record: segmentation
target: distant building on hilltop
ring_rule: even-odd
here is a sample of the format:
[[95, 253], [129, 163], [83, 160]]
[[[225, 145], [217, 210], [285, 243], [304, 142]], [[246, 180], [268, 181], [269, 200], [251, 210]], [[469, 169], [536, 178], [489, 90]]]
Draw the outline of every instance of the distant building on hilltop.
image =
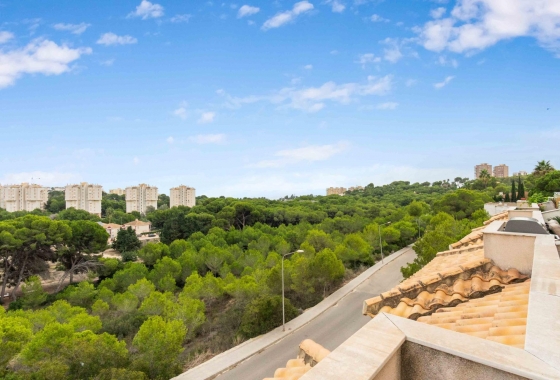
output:
[[49, 189], [36, 184], [23, 183], [20, 185], [12, 185], [0, 186], [0, 208], [6, 209], [8, 212], [25, 211], [32, 211], [36, 209], [44, 210], [46, 202], [48, 201], [48, 193]]
[[170, 189], [170, 207], [182, 206], [193, 207], [196, 205], [195, 192], [195, 188], [190, 187], [182, 185], [181, 186]]
[[109, 190], [109, 194], [115, 194], [120, 196], [125, 195], [125, 190], [124, 190], [120, 188], [115, 188], [117, 189], [113, 189]]
[[485, 170], [491, 175], [492, 175], [492, 165], [485, 163], [481, 163], [483, 164], [476, 165], [475, 168], [475, 179], [479, 179], [482, 171]]
[[157, 210], [158, 194], [158, 188], [145, 184], [141, 184], [137, 186], [127, 187], [125, 191], [126, 208], [126, 212], [129, 213], [136, 211], [145, 214], [148, 207], [152, 207]]
[[342, 187], [329, 187], [328, 189], [327, 187], [326, 194], [327, 196], [332, 195], [340, 195], [340, 196], [344, 195], [347, 190], [346, 188]]
[[493, 176], [496, 178], [505, 178], [509, 177], [509, 168], [508, 166], [504, 164], [500, 164], [500, 165], [495, 166], [493, 172]]
[[362, 186], [354, 186], [356, 187], [351, 187], [347, 190], [350, 191], [360, 191], [364, 190], [364, 187]]
[[88, 184], [87, 182], [83, 182], [75, 185], [67, 185], [65, 192], [66, 208], [74, 207], [74, 208], [87, 211], [92, 214], [101, 216], [102, 185]]
[[517, 172], [514, 172], [512, 176], [514, 177], [521, 176], [526, 176], [529, 174], [525, 171], [521, 171]]

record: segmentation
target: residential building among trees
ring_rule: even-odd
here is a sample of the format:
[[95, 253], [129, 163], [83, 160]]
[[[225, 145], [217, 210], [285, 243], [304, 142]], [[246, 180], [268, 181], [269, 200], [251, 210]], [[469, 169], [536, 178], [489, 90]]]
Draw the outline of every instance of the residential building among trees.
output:
[[480, 176], [483, 170], [485, 170], [489, 173], [492, 173], [492, 165], [485, 163], [481, 163], [483, 164], [476, 165], [475, 168], [475, 179], [480, 179]]
[[49, 189], [36, 184], [23, 183], [19, 185], [10, 185], [0, 186], [0, 208], [6, 209], [8, 212], [25, 211], [32, 211], [36, 209], [44, 210], [46, 202], [48, 201], [48, 193]]
[[67, 209], [72, 207], [76, 209], [83, 210], [96, 215], [101, 216], [102, 186], [94, 184], [88, 184], [86, 181], [75, 185], [66, 185], [65, 195], [66, 207]]
[[115, 188], [117, 189], [113, 189], [109, 190], [109, 194], [115, 194], [120, 196], [125, 195], [125, 190], [124, 190], [120, 188]]
[[144, 222], [137, 219], [136, 220], [131, 222], [123, 224], [123, 228], [126, 229], [130, 227], [138, 234], [146, 233], [150, 232], [151, 228], [151, 222]]
[[327, 196], [332, 195], [344, 195], [344, 194], [347, 190], [346, 188], [342, 187], [330, 187], [326, 189], [327, 195]]
[[509, 177], [509, 168], [508, 166], [504, 164], [500, 164], [500, 165], [495, 166], [493, 170], [493, 176], [496, 178], [505, 178]]
[[125, 191], [126, 208], [126, 212], [129, 213], [136, 211], [140, 212], [141, 214], [145, 214], [148, 207], [152, 207], [157, 210], [158, 194], [158, 188], [145, 184], [141, 184], [137, 186], [127, 187]]
[[195, 188], [189, 187], [190, 186], [181, 185], [181, 186], [170, 189], [170, 207], [182, 206], [193, 207], [196, 205], [195, 192]]

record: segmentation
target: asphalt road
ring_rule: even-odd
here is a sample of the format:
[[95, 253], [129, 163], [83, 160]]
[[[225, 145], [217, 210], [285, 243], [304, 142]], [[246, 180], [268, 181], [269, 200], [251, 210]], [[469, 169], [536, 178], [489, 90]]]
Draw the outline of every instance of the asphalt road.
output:
[[400, 268], [415, 258], [415, 252], [409, 247], [409, 251], [385, 266], [378, 271], [335, 305], [309, 323], [290, 335], [226, 372], [216, 377], [215, 380], [261, 380], [267, 377], [273, 377], [276, 368], [284, 367], [289, 359], [297, 358], [299, 344], [305, 339], [309, 338], [322, 345], [332, 351], [367, 323], [372, 318], [362, 315], [362, 305], [364, 300], [378, 295], [398, 284], [402, 279]]

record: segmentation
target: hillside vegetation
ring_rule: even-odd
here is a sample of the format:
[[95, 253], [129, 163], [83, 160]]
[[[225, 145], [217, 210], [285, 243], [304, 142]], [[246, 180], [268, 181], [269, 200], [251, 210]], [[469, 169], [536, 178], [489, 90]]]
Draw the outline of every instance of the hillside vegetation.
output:
[[[471, 189], [475, 184], [457, 178], [454, 182], [419, 183], [397, 182], [384, 186], [368, 185], [364, 191], [326, 197], [318, 196], [287, 197], [281, 200], [198, 197], [196, 207], [151, 210], [146, 216], [161, 233], [162, 241], [136, 249], [134, 240], [125, 231], [118, 237], [124, 260], [101, 258], [97, 253], [105, 248], [107, 234], [91, 217], [75, 210], [60, 211], [53, 221], [40, 212], [12, 214], [0, 211], [0, 261], [3, 284], [21, 288], [23, 296], [12, 301], [7, 312], [0, 308], [0, 375], [7, 379], [167, 379], [198, 363], [247, 339], [268, 331], [281, 324], [281, 256], [303, 250], [285, 258], [286, 316], [289, 320], [320, 301], [343, 283], [380, 259], [382, 247], [386, 255], [412, 243], [419, 257], [401, 271], [408, 277], [431, 260], [435, 254], [462, 237], [488, 217], [482, 206], [494, 197], [495, 188]], [[45, 294], [36, 274], [43, 272], [49, 262], [54, 262], [69, 275], [89, 271], [92, 280], [71, 285], [53, 294]]]

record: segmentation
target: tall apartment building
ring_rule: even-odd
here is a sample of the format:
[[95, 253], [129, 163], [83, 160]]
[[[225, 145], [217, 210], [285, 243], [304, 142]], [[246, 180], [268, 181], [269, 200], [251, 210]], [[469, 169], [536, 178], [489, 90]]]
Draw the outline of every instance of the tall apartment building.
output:
[[343, 195], [346, 193], [347, 189], [343, 187], [330, 187], [326, 189], [327, 196], [332, 195]]
[[486, 170], [491, 176], [492, 174], [492, 165], [485, 163], [481, 163], [483, 164], [476, 165], [475, 168], [475, 179], [479, 179], [480, 177], [480, 173], [484, 170]]
[[48, 199], [48, 188], [35, 184], [22, 183], [21, 185], [12, 185], [0, 186], [0, 207], [10, 212], [21, 211], [32, 211], [36, 209], [40, 209], [43, 210]]
[[109, 194], [115, 194], [120, 196], [125, 195], [125, 190], [124, 190], [120, 188], [116, 188], [118, 189], [113, 189], [109, 190]]
[[92, 214], [101, 215], [102, 185], [88, 184], [87, 182], [83, 182], [75, 185], [67, 185], [65, 191], [66, 208], [74, 207], [74, 208], [87, 211]]
[[195, 194], [195, 189], [187, 186], [181, 185], [181, 186], [170, 189], [170, 207], [185, 206], [192, 207], [196, 205]]
[[126, 212], [130, 213], [133, 211], [137, 211], [143, 214], [146, 214], [147, 207], [151, 206], [155, 209], [157, 209], [158, 193], [158, 188], [150, 186], [146, 184], [141, 184], [137, 186], [127, 187], [125, 191], [126, 208]]
[[505, 178], [509, 177], [509, 168], [508, 166], [504, 164], [500, 164], [500, 165], [495, 166], [493, 170], [493, 176], [497, 178]]

